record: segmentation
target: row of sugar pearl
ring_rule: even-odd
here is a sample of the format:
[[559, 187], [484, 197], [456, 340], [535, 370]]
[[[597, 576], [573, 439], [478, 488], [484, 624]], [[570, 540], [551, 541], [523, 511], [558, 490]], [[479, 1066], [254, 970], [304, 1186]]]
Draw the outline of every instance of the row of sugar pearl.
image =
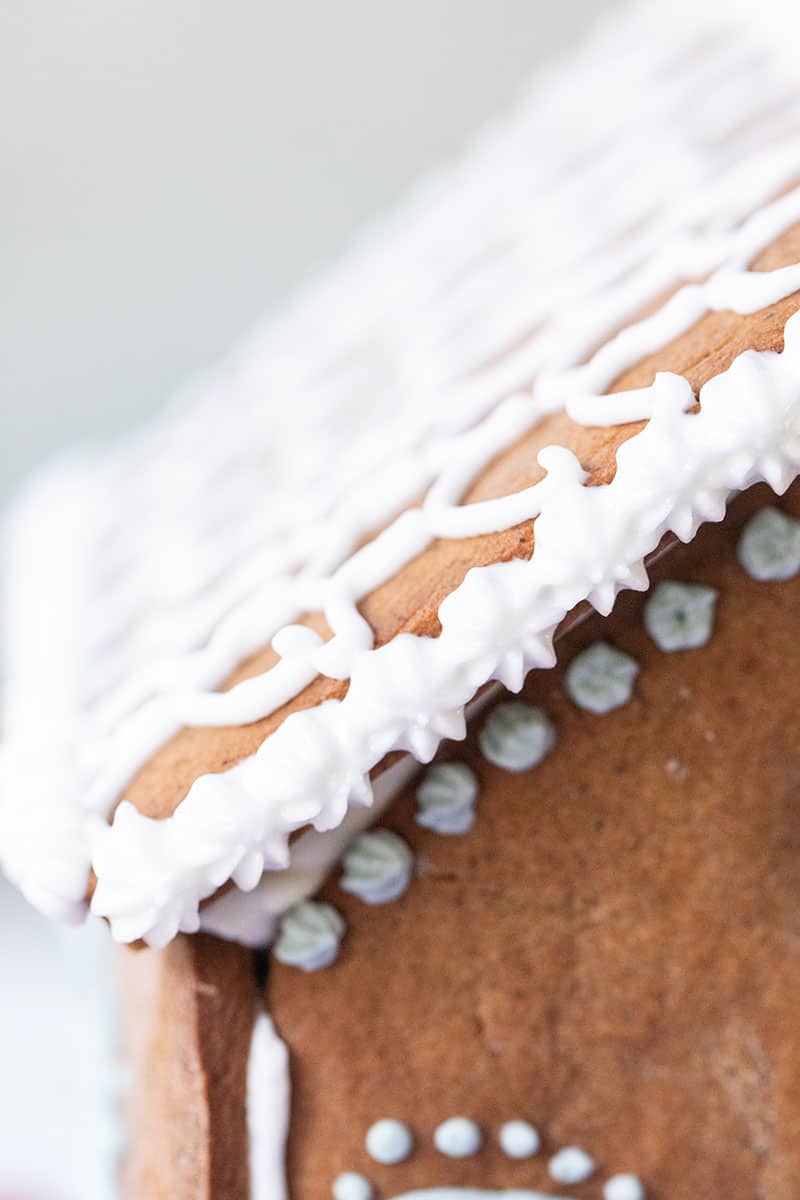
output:
[[[690, 650], [706, 644], [713, 631], [717, 590], [701, 584], [667, 580], [656, 585], [646, 603], [644, 614], [645, 629], [662, 651]], [[532, 769], [555, 747], [556, 729], [544, 710], [515, 699], [497, 704], [485, 722], [478, 739], [484, 755], [491, 762], [515, 773]], [[630, 701], [639, 665], [629, 655], [600, 640], [583, 649], [568, 666], [565, 677], [566, 693], [577, 706], [602, 715]], [[772, 506], [764, 506], [747, 522], [738, 541], [737, 556], [749, 575], [760, 581], [789, 579], [800, 571], [800, 521]], [[389, 831], [374, 831], [361, 835], [344, 860], [361, 867], [342, 883], [371, 903], [382, 903], [402, 893], [408, 884], [414, 859], [403, 841]], [[418, 790], [418, 822], [443, 833], [464, 833], [472, 824], [479, 782], [470, 768], [461, 763], [439, 763], [430, 768]]]
[[[701, 585], [667, 581], [654, 588], [645, 608], [645, 627], [662, 650], [688, 649], [705, 644], [713, 629], [716, 591]], [[497, 706], [481, 732], [481, 747], [489, 760], [512, 771], [528, 770], [537, 765], [555, 744], [555, 730], [544, 711], [515, 700]], [[746, 524], [737, 547], [738, 559], [752, 577], [760, 581], [792, 578], [800, 569], [800, 521], [768, 505]], [[601, 714], [629, 701], [637, 669], [635, 661], [602, 641], [581, 652], [568, 670], [566, 682], [569, 696], [579, 706]], [[430, 798], [423, 793], [422, 823], [445, 832], [465, 832], [472, 821], [478, 781], [464, 764], [442, 764], [429, 771]], [[378, 1122], [368, 1133], [367, 1148], [374, 1160], [388, 1164], [403, 1161], [413, 1150], [413, 1134], [400, 1122], [388, 1120]], [[434, 1144], [441, 1153], [456, 1158], [473, 1156], [481, 1149], [483, 1138], [479, 1126], [468, 1118], [454, 1117], [442, 1123], [434, 1132]], [[580, 1183], [594, 1171], [594, 1161], [579, 1147], [565, 1147], [550, 1160], [549, 1173], [555, 1181], [566, 1184]], [[509, 1157], [522, 1159], [535, 1155], [541, 1146], [538, 1131], [526, 1121], [508, 1121], [499, 1132], [499, 1145]], [[604, 1188], [604, 1200], [644, 1200], [644, 1188], [637, 1176], [622, 1173], [608, 1180]], [[372, 1187], [365, 1178], [348, 1172], [334, 1184], [334, 1200], [372, 1200]], [[457, 812], [458, 821], [450, 822], [450, 810]], [[447, 819], [438, 820], [441, 806]]]
[[[408, 1158], [414, 1147], [414, 1138], [409, 1127], [399, 1120], [387, 1118], [376, 1122], [369, 1130], [366, 1137], [366, 1150], [375, 1161], [385, 1165], [395, 1165]], [[456, 1116], [445, 1121], [434, 1131], [434, 1144], [441, 1153], [453, 1158], [471, 1157], [482, 1149], [483, 1137], [480, 1127], [469, 1118]], [[568, 1146], [556, 1153], [548, 1165], [548, 1172], [557, 1183], [570, 1184], [582, 1182], [594, 1172], [595, 1164], [591, 1156], [579, 1147]], [[535, 1155], [541, 1147], [541, 1139], [535, 1127], [526, 1121], [517, 1119], [504, 1123], [499, 1132], [499, 1144], [508, 1156], [517, 1159], [524, 1159]], [[372, 1200], [372, 1186], [363, 1176], [347, 1171], [335, 1181], [333, 1189], [334, 1200]], [[604, 1200], [644, 1200], [644, 1189], [636, 1176], [625, 1174], [614, 1176], [604, 1187]]]
[[[413, 1136], [407, 1125], [395, 1119], [384, 1119], [375, 1123], [369, 1130], [366, 1137], [366, 1148], [372, 1159], [383, 1164], [395, 1164], [405, 1160], [413, 1150], [414, 1144]], [[468, 1157], [478, 1153], [483, 1144], [483, 1135], [479, 1126], [468, 1117], [456, 1116], [445, 1121], [436, 1128], [433, 1136], [434, 1144], [441, 1153], [449, 1157], [458, 1158]], [[500, 1129], [499, 1140], [502, 1149], [512, 1158], [526, 1158], [536, 1153], [540, 1146], [540, 1138], [536, 1129], [526, 1121], [515, 1120], [507, 1123]]]
[[[379, 1163], [391, 1165], [404, 1161], [411, 1153], [414, 1147], [413, 1134], [403, 1122], [388, 1118], [376, 1122], [369, 1130], [366, 1137], [366, 1148], [371, 1157]], [[451, 1158], [466, 1158], [478, 1153], [483, 1145], [483, 1134], [477, 1123], [465, 1116], [455, 1116], [441, 1123], [434, 1132], [433, 1143], [441, 1153]], [[499, 1145], [510, 1158], [523, 1159], [535, 1155], [541, 1147], [540, 1136], [536, 1128], [528, 1122], [519, 1119], [506, 1122], [499, 1131]], [[594, 1162], [586, 1152], [576, 1147], [567, 1147], [556, 1154], [550, 1163], [550, 1176], [561, 1182], [578, 1182], [588, 1177], [594, 1169]]]

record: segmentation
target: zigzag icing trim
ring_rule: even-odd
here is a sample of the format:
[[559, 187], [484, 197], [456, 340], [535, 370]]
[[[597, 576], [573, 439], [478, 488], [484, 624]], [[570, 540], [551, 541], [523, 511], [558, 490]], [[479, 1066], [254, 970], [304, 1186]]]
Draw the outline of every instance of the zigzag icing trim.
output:
[[552, 635], [559, 621], [584, 598], [603, 614], [609, 612], [620, 589], [647, 587], [644, 559], [669, 531], [689, 542], [703, 520], [721, 520], [730, 494], [763, 479], [780, 494], [800, 470], [800, 315], [787, 322], [783, 354], [747, 352], [702, 388], [698, 413], [686, 413], [685, 380], [665, 376], [653, 388], [653, 414], [644, 430], [620, 447], [615, 478], [608, 485], [587, 488], [574, 456], [558, 447], [545, 452], [550, 490], [537, 519], [533, 558], [473, 569], [439, 609], [442, 632], [438, 639], [401, 635], [381, 648], [356, 652], [346, 698], [290, 716], [257, 753], [223, 774], [200, 778], [169, 820], [143, 818], [129, 803], [119, 806], [112, 826], [98, 829], [92, 860], [98, 879], [92, 910], [110, 920], [116, 937], [124, 941], [143, 936], [156, 945], [198, 927], [198, 904], [230, 878], [245, 889], [255, 886], [263, 870], [287, 865], [289, 832], [309, 823], [321, 831], [341, 823], [349, 803], [366, 803], [370, 795], [368, 772], [391, 750], [408, 750], [422, 762], [431, 760], [442, 737], [464, 737], [463, 708], [481, 685], [492, 678], [517, 691], [530, 668], [553, 665]]
[[[770, 36], [766, 70], [760, 23], [726, 5], [657, 38], [658, 5], [642, 5], [538, 89], [511, 121], [487, 134], [471, 159], [427, 185], [347, 263], [171, 415], [106, 457], [65, 464], [32, 490], [9, 525], [9, 697], [0, 817], [0, 862], [31, 900], [55, 915], [79, 918], [90, 864], [98, 878], [92, 909], [110, 920], [116, 937], [161, 943], [197, 927], [199, 903], [230, 879], [248, 891], [265, 870], [285, 867], [289, 834], [303, 825], [334, 829], [351, 805], [371, 804], [370, 770], [392, 749], [429, 761], [442, 737], [464, 736], [464, 705], [489, 678], [517, 691], [530, 667], [553, 665], [552, 633], [564, 614], [584, 598], [606, 613], [621, 587], [646, 588], [645, 558], [668, 530], [688, 541], [702, 520], [719, 520], [730, 493], [763, 478], [781, 492], [798, 471], [798, 326], [789, 321], [783, 355], [749, 352], [703, 388], [699, 414], [687, 380], [664, 373], [648, 389], [603, 396], [618, 374], [685, 331], [708, 311], [755, 312], [800, 288], [800, 264], [760, 273], [747, 270], [756, 253], [799, 220], [800, 141], [800, 101], [777, 39]], [[282, 706], [319, 674], [351, 680], [346, 698], [291, 716], [255, 754], [227, 772], [198, 779], [170, 819], [153, 822], [123, 802], [109, 827], [106, 819], [131, 776], [182, 726], [249, 724]], [[458, 538], [505, 529], [536, 518], [534, 558], [474, 569], [440, 607], [441, 637], [401, 636], [377, 650], [356, 603], [439, 537]], [[650, 423], [620, 449], [613, 483], [587, 489], [578, 460], [562, 446], [541, 451], [544, 480], [512, 496], [462, 506], [459, 499], [482, 468], [549, 413], [563, 410], [578, 424]], [[241, 661], [272, 640], [279, 665], [221, 694], [216, 690]], [[587, 76], [602, 83], [604, 143], [574, 104]], [[334, 635], [327, 644], [295, 621], [306, 611], [323, 611]], [[375, 399], [375, 429], [364, 434], [348, 404], [367, 395]], [[688, 278], [706, 281], [683, 285], [653, 316], [624, 327], [645, 304]], [[423, 492], [427, 497], [356, 554], [355, 545]], [[703, 33], [736, 32], [740, 19], [747, 36], [720, 38], [698, 59]], [[609, 206], [597, 202], [619, 174], [630, 180]], [[653, 156], [649, 122], [657, 119], [667, 154]], [[759, 150], [767, 120], [780, 125], [778, 141]], [[264, 395], [289, 398], [265, 418]], [[713, 85], [715, 104], [693, 104]], [[535, 374], [535, 390], [518, 391]]]

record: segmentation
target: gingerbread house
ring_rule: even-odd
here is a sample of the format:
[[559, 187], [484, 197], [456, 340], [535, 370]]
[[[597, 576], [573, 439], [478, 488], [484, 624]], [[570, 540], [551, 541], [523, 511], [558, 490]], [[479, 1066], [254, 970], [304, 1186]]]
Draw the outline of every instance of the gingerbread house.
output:
[[6, 560], [6, 708], [0, 858], [8, 876], [47, 914], [72, 921], [93, 912], [118, 940], [128, 1086], [120, 1188], [130, 1200], [543, 1200], [797, 1200], [800, 1186], [800, 857], [800, 650], [800, 96], [794, 59], [800, 20], [789, 4], [638, 3], [532, 88], [515, 113], [366, 236], [343, 262], [141, 433], [109, 451], [78, 453], [35, 478], [9, 515]]

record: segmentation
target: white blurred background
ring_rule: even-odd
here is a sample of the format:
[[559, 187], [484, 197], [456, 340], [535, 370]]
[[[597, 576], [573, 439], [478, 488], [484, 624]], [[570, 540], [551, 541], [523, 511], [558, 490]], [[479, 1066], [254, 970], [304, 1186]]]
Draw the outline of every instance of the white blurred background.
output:
[[343, 246], [356, 225], [390, 206], [416, 176], [459, 152], [482, 122], [503, 110], [537, 66], [565, 48], [612, 5], [611, 0], [351, 0], [296, 0], [281, 4], [267, 0], [67, 0], [0, 0], [0, 495], [43, 453], [86, 432], [101, 436], [125, 427], [154, 407], [177, 383], [224, 352], [256, 317]]
[[[417, 176], [460, 152], [480, 124], [504, 110], [538, 66], [576, 41], [616, 0], [366, 0], [295, 0], [281, 4], [264, 0], [0, 0], [0, 500], [37, 460], [69, 441], [118, 433], [152, 410], [178, 383], [225, 352], [250, 323], [345, 245], [355, 226], [387, 208]], [[97, 1200], [108, 1195], [99, 1164], [81, 1167], [109, 1143], [95, 1106], [102, 1078], [96, 1062], [102, 991], [85, 938], [48, 929], [0, 885], [0, 939], [3, 949], [0, 1001], [0, 1200]]]

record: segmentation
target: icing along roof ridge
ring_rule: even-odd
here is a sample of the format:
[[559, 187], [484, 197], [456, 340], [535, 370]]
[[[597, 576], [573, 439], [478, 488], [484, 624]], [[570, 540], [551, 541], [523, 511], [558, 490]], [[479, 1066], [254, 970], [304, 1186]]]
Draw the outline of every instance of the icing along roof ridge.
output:
[[[396, 450], [394, 465], [378, 459], [379, 473], [400, 466], [387, 486], [370, 471], [367, 476], [368, 495], [359, 495], [360, 526], [348, 540], [354, 541], [376, 516], [402, 508], [403, 493], [417, 492], [436, 479], [422, 509], [414, 509], [336, 572], [337, 584], [347, 580], [365, 600], [360, 608], [370, 623], [378, 644], [394, 635], [391, 626], [381, 629], [381, 610], [371, 605], [372, 588], [423, 553], [433, 537], [456, 539], [501, 532], [528, 518], [532, 498], [524, 491], [511, 502], [497, 487], [480, 483], [493, 461], [530, 428], [547, 425], [549, 439], [573, 449], [589, 466], [596, 449], [596, 435], [579, 436], [574, 423], [613, 425], [647, 416], [648, 395], [626, 395], [601, 407], [586, 388], [593, 383], [600, 387], [645, 349], [657, 347], [693, 321], [717, 295], [742, 311], [756, 308], [791, 289], [796, 265], [765, 273], [719, 271], [704, 288], [689, 284], [649, 320], [628, 328], [601, 348], [588, 365], [542, 379], [535, 396], [512, 394], [477, 425], [426, 446], [412, 443], [406, 451]], [[223, 726], [259, 720], [275, 709], [279, 715], [302, 681], [302, 676], [260, 669], [257, 681], [252, 665], [221, 693], [178, 694], [173, 700], [185, 726]], [[250, 641], [234, 632], [243, 612], [238, 608], [215, 632], [209, 645], [189, 662], [204, 658], [203, 669], [220, 679], [248, 653], [261, 647], [270, 619], [262, 619]], [[297, 616], [323, 602], [330, 615], [328, 626], [335, 630], [337, 618], [358, 622], [358, 614], [347, 609], [346, 589], [341, 586], [339, 598], [326, 596], [318, 573], [309, 572], [299, 581], [294, 602], [287, 587], [279, 597], [278, 610]], [[762, 239], [800, 215], [800, 193], [793, 193], [760, 212], [752, 224]], [[323, 649], [298, 630], [293, 632], [294, 646], [282, 643], [283, 667], [294, 650], [310, 652], [308, 680], [315, 678], [317, 662], [333, 677], [337, 675], [331, 646]], [[422, 590], [434, 596], [418, 632], [431, 632], [437, 603], [451, 588], [441, 588], [441, 562], [434, 561]], [[147, 695], [136, 695], [141, 677], [123, 690], [122, 714]], [[456, 494], [477, 471], [478, 487], [467, 487], [467, 500], [484, 500], [484, 504], [453, 505]], [[323, 523], [317, 531], [320, 541], [342, 543], [341, 532]], [[118, 779], [99, 789], [98, 808], [117, 792]], [[533, 483], [544, 473], [529, 460], [523, 464], [526, 483]], [[213, 657], [227, 636], [228, 650], [219, 667]], [[566, 418], [556, 413], [560, 393], [568, 400]], [[751, 223], [744, 223], [741, 242], [758, 245], [749, 235]], [[611, 390], [627, 385], [636, 376], [627, 371]], [[105, 716], [107, 728], [114, 725], [113, 707]], [[526, 553], [516, 538], [512, 553]], [[505, 555], [492, 549], [486, 560]], [[389, 500], [381, 500], [381, 481]], [[362, 631], [370, 644], [370, 629]], [[400, 628], [413, 628], [401, 619]], [[258, 732], [272, 732], [269, 724]], [[386, 543], [392, 544], [386, 561]]]
[[[690, 538], [701, 519], [720, 519], [729, 493], [763, 477], [780, 491], [797, 471], [797, 336], [790, 322], [785, 353], [775, 355], [800, 277], [791, 248], [767, 271], [746, 268], [800, 219], [800, 104], [769, 57], [766, 66], [741, 39], [641, 92], [645, 81], [700, 36], [696, 27], [647, 55], [602, 62], [602, 39], [541, 88], [509, 124], [488, 134], [472, 159], [425, 187], [382, 236], [370, 235], [359, 254], [165, 419], [108, 456], [61, 467], [24, 501], [11, 524], [10, 627], [13, 631], [5, 771], [18, 797], [4, 804], [3, 864], [35, 901], [66, 916], [79, 911], [90, 861], [98, 878], [92, 905], [125, 941], [144, 935], [156, 943], [196, 926], [198, 903], [231, 878], [245, 889], [285, 861], [288, 835], [303, 824], [336, 825], [350, 803], [369, 802], [369, 772], [393, 749], [429, 759], [441, 737], [463, 733], [463, 706], [490, 677], [517, 688], [529, 666], [552, 663], [551, 633], [567, 611], [585, 598], [606, 612], [620, 586], [646, 586], [643, 560], [668, 530]], [[438, 545], [492, 542], [466, 577], [425, 576], [426, 617], [376, 640], [369, 599]], [[778, 304], [749, 325], [752, 350], [701, 374], [701, 413], [693, 413], [694, 383], [673, 372], [653, 376], [647, 360], [718, 313], [747, 315]], [[221, 761], [199, 772], [190, 754], [187, 784], [171, 817], [148, 819], [147, 763], [194, 728], [203, 744], [231, 729]], [[533, 426], [552, 435], [535, 462], [530, 449], [512, 495], [494, 493], [486, 480]], [[587, 70], [606, 86], [594, 131], [579, 122], [573, 93]], [[788, 135], [753, 151], [752, 122], [778, 105]], [[615, 29], [623, 48], [660, 20], [648, 4]], [[687, 119], [685, 105], [711, 77], [724, 100]], [[279, 723], [288, 703], [311, 684], [318, 704]], [[325, 644], [299, 621], [321, 611], [334, 637]], [[41, 609], [52, 578], [62, 588], [55, 623]], [[138, 808], [122, 803], [109, 829], [105, 818], [135, 776]], [[658, 119], [665, 145], [648, 156], [648, 120]], [[253, 654], [261, 669], [217, 692]], [[606, 473], [585, 488], [585, 468], [605, 454]], [[579, 429], [650, 421], [639, 433]], [[46, 778], [36, 752], [43, 729], [50, 746]], [[651, 301], [678, 287], [666, 304], [636, 321]], [[388, 520], [386, 531], [355, 554], [356, 545]], [[600, 400], [625, 379], [631, 393]], [[277, 663], [262, 651], [276, 633]], [[469, 491], [482, 475], [487, 494]]]
[[[575, 605], [586, 598], [601, 612], [609, 611], [619, 587], [646, 587], [642, 561], [669, 531], [689, 541], [702, 519], [721, 519], [728, 494], [763, 479], [782, 492], [800, 467], [800, 328], [793, 317], [784, 354], [748, 352], [703, 388], [700, 413], [685, 413], [686, 392], [668, 390], [646, 428], [619, 451], [617, 476], [608, 484], [586, 489], [579, 467], [566, 451], [549, 456], [556, 500], [539, 514], [534, 556], [474, 569], [439, 609], [443, 632], [437, 639], [400, 635], [379, 649], [360, 652], [345, 699], [291, 715], [255, 754], [224, 774], [200, 778], [171, 818], [152, 822], [123, 803], [111, 828], [100, 833], [93, 860], [99, 881], [92, 908], [109, 917], [123, 941], [144, 934], [156, 943], [195, 926], [198, 902], [230, 878], [244, 888], [255, 885], [263, 869], [285, 866], [289, 831], [309, 823], [322, 830], [340, 823], [348, 803], [369, 801], [369, 770], [392, 750], [408, 750], [421, 761], [430, 761], [442, 737], [463, 737], [463, 708], [484, 682], [494, 677], [516, 691], [530, 667], [551, 665], [554, 628]], [[169, 892], [169, 906], [154, 906], [152, 885]], [[752, 410], [731, 412], [731, 403], [737, 393]], [[128, 913], [136, 876], [141, 888]], [[569, 563], [575, 537], [580, 554]], [[198, 852], [194, 863], [186, 852], [192, 847]], [[682, 460], [684, 478], [674, 482]], [[676, 454], [661, 457], [667, 444]], [[655, 486], [642, 487], [649, 475]]]

